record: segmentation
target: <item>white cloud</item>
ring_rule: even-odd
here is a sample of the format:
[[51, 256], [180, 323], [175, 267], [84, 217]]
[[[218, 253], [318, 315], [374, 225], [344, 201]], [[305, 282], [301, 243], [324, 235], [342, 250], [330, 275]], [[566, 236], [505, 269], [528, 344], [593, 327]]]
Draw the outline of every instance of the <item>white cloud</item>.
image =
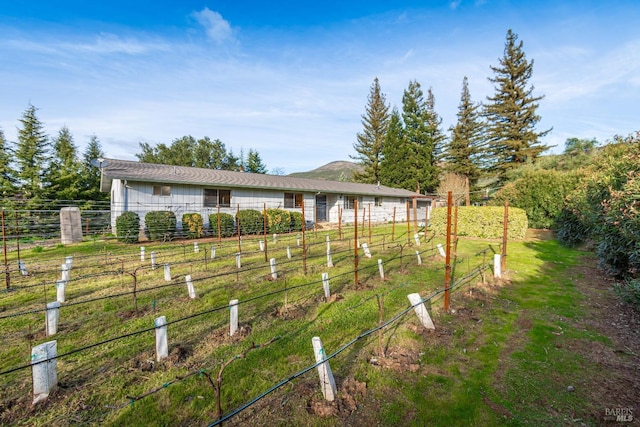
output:
[[230, 25], [228, 21], [224, 19], [220, 13], [211, 10], [206, 7], [202, 11], [193, 13], [194, 18], [195, 17], [199, 24], [203, 26], [208, 37], [208, 38], [217, 43], [221, 43], [225, 41], [233, 39], [233, 33]]
[[458, 7], [461, 3], [461, 0], [454, 0], [449, 3], [449, 5], [450, 9], [454, 10], [458, 8]]

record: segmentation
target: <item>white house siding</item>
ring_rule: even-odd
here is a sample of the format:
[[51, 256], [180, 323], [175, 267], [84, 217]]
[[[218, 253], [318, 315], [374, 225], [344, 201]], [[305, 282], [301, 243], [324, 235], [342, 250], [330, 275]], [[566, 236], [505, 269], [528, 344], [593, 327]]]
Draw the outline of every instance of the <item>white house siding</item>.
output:
[[[203, 206], [204, 197], [203, 192], [204, 188], [225, 189], [224, 187], [171, 184], [171, 196], [153, 196], [153, 183], [128, 181], [128, 182], [114, 178], [111, 189], [112, 228], [115, 232], [115, 220], [125, 211], [134, 211], [140, 216], [140, 226], [144, 228], [144, 218], [147, 213], [153, 211], [171, 211], [175, 213], [179, 229], [181, 225], [182, 215], [186, 213], [199, 213], [203, 218], [206, 227], [208, 227], [209, 215], [217, 213], [219, 208]], [[239, 206], [241, 210], [252, 209], [261, 211], [263, 207], [284, 209], [284, 191], [280, 190], [231, 188], [231, 207], [220, 207], [220, 212], [228, 213], [235, 216]], [[378, 222], [389, 222], [393, 220], [395, 207], [395, 220], [399, 222], [407, 220], [406, 199], [399, 197], [382, 197], [382, 206], [375, 206], [375, 196], [361, 196], [362, 201], [358, 203], [358, 221], [362, 222], [363, 214], [366, 221]], [[345, 195], [327, 194], [327, 221], [334, 224], [338, 222], [340, 208], [342, 212], [342, 224], [352, 224], [354, 220], [354, 209], [344, 209]], [[302, 193], [305, 206], [305, 220], [315, 222], [315, 200], [317, 193]], [[422, 221], [426, 214], [424, 207], [418, 210], [418, 220]], [[300, 212], [301, 208], [287, 208], [286, 210]], [[369, 218], [369, 207], [372, 211]], [[300, 193], [298, 190], [289, 192]]]

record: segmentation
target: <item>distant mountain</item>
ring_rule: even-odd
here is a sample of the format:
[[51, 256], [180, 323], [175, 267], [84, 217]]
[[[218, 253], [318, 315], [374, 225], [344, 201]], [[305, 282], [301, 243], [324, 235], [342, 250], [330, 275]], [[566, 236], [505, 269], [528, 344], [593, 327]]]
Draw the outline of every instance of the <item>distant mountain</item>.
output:
[[347, 161], [334, 161], [308, 172], [298, 172], [289, 174], [289, 176], [296, 177], [337, 181], [352, 181], [354, 171], [362, 171], [362, 166], [353, 162]]

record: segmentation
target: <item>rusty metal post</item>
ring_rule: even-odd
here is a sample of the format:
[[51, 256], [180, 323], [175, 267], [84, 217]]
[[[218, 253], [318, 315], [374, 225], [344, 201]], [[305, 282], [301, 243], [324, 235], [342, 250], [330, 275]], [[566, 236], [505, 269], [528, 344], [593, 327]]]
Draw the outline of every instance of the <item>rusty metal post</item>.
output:
[[502, 249], [501, 260], [501, 270], [503, 274], [506, 270], [507, 247], [508, 227], [508, 217], [509, 203], [506, 199], [504, 206], [504, 210], [503, 233]]
[[409, 244], [411, 243], [410, 232], [410, 217], [411, 219], [410, 202], [408, 201], [406, 202], [407, 222], [407, 244]]
[[413, 213], [414, 231], [414, 235], [418, 233], [418, 229], [416, 228], [418, 227], [417, 220], [417, 197], [413, 197]]
[[306, 225], [305, 214], [304, 197], [302, 201], [301, 199], [302, 221], [302, 252], [303, 270], [306, 275], [307, 272], [306, 255]]
[[264, 256], [265, 262], [269, 262], [268, 261], [267, 238], [267, 218], [266, 203], [263, 203], [263, 219], [264, 239]]
[[357, 197], [354, 200], [354, 278], [356, 288], [359, 282], [358, 277], [358, 227], [357, 218], [358, 206]]
[[395, 237], [395, 232], [396, 214], [396, 208], [394, 205], [393, 212], [392, 230], [392, 235], [391, 240], [394, 241]]
[[1, 219], [2, 232], [3, 248], [4, 259], [5, 271], [5, 277], [6, 289], [9, 290], [10, 288], [10, 274], [8, 262], [7, 257], [6, 234], [5, 229], [5, 212], [2, 208]]
[[448, 192], [447, 215], [446, 247], [446, 253], [445, 280], [444, 303], [444, 307], [445, 311], [449, 311], [450, 296], [451, 270], [451, 224], [452, 192], [450, 191]]

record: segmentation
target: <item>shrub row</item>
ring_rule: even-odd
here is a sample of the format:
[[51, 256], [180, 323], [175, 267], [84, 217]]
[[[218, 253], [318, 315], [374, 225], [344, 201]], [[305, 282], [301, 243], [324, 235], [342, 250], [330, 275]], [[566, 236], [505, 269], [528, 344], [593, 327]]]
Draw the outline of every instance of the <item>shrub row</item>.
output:
[[[504, 227], [504, 208], [495, 206], [466, 206], [458, 208], [457, 235], [469, 237], [495, 239], [502, 238]], [[507, 235], [509, 239], [524, 239], [528, 226], [528, 221], [526, 213], [523, 209], [509, 207]], [[436, 208], [431, 213], [430, 223], [429, 228], [439, 235], [446, 235], [447, 219], [447, 208]]]
[[[240, 224], [240, 234], [245, 235], [255, 235], [264, 233], [264, 217], [261, 211], [253, 210], [240, 210], [236, 216], [226, 213], [217, 213], [209, 215], [209, 232], [214, 237], [231, 237], [237, 233], [237, 225]], [[146, 214], [145, 219], [147, 235], [150, 240], [172, 240], [176, 234], [176, 218], [175, 213], [168, 211], [153, 211]], [[283, 233], [302, 230], [302, 214], [298, 212], [292, 212], [280, 209], [270, 209], [266, 210], [267, 218], [267, 229], [269, 233]], [[140, 217], [134, 212], [125, 212], [116, 219], [116, 232], [119, 240], [128, 243], [138, 242]], [[183, 231], [188, 238], [201, 238], [205, 232], [203, 217], [198, 213], [187, 213], [182, 215], [182, 225]]]

